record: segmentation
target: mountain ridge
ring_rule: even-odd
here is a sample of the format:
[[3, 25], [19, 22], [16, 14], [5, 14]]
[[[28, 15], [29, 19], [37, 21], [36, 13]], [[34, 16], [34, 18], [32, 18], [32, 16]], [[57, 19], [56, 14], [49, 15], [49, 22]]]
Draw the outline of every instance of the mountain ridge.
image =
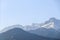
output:
[[35, 30], [30, 30], [29, 32], [42, 36], [46, 37], [55, 38], [59, 39], [60, 37], [60, 30], [59, 32], [60, 28], [60, 20], [54, 18], [50, 18], [50, 19], [41, 25], [41, 27]]
[[[35, 23], [31, 25], [21, 26], [23, 25], [16, 25], [10, 26], [1, 31], [0, 34], [5, 33], [6, 32], [15, 28], [18, 28], [30, 33], [40, 36], [42, 36], [47, 38], [50, 37], [48, 38], [53, 38], [60, 39], [60, 30], [59, 32], [60, 28], [60, 20], [54, 18], [50, 18], [49, 20], [45, 22], [40, 24], [36, 23]], [[7, 34], [8, 33], [6, 33], [6, 34]]]
[[44, 37], [33, 34], [25, 31], [19, 28], [14, 28], [12, 29], [7, 31], [1, 34], [0, 35], [0, 40], [58, 40], [60, 39], [48, 38]]

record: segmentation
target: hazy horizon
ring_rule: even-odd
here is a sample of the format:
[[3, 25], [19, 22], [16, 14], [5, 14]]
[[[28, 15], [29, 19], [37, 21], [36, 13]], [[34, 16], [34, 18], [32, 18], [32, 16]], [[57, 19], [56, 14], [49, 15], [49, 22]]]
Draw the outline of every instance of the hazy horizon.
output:
[[50, 19], [50, 18], [54, 17], [58, 19], [60, 19], [60, 0], [2, 0], [0, 1], [1, 3], [0, 7], [1, 5], [0, 17], [1, 15], [0, 20], [1, 18], [0, 23], [0, 30], [8, 26], [15, 25], [15, 24], [28, 25], [34, 23], [40, 23], [45, 22], [45, 21]]

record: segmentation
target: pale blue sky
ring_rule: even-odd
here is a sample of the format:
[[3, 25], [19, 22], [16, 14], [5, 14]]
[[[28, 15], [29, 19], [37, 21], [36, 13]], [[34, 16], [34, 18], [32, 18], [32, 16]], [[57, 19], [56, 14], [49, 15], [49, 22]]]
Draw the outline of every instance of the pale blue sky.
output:
[[60, 0], [1, 0], [0, 3], [1, 3], [0, 8], [1, 8], [0, 15], [1, 16], [0, 19], [0, 29], [5, 28], [5, 27], [17, 24], [26, 25], [34, 23], [40, 23], [45, 21], [52, 17], [54, 17], [58, 19], [60, 19]]

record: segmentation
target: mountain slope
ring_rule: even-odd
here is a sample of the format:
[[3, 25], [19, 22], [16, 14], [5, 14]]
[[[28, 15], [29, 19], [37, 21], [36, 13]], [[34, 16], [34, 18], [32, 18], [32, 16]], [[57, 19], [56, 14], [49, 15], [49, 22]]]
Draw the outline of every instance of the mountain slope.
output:
[[58, 39], [46, 38], [41, 36], [37, 36], [37, 35], [26, 32], [19, 28], [15, 28], [10, 30], [9, 30], [1, 34], [0, 35], [0, 40], [56, 40]]
[[55, 38], [60, 39], [60, 32], [57, 31], [53, 29], [49, 29], [43, 28], [39, 28], [39, 29], [28, 31], [31, 33], [35, 33], [33, 34], [39, 35], [44, 37]]
[[[33, 40], [33, 39], [39, 40], [40, 38], [38, 38], [40, 36], [32, 35], [33, 34], [28, 33], [18, 28], [15, 28], [1, 34], [2, 39], [4, 39], [4, 40]], [[32, 37], [33, 37], [33, 38]], [[36, 38], [37, 38], [37, 39]]]
[[55, 38], [60, 39], [60, 20], [58, 20], [54, 18], [50, 18], [50, 19], [41, 25], [40, 28], [39, 28], [35, 30], [31, 30], [28, 32], [32, 33], [42, 36], [51, 38]]

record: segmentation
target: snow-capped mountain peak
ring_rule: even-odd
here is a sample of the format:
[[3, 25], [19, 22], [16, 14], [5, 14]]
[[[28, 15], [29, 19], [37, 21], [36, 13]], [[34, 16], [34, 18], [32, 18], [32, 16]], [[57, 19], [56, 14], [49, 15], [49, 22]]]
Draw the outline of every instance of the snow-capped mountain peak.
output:
[[60, 20], [59, 20], [55, 18], [50, 18], [49, 20], [44, 23], [41, 27], [48, 28], [46, 29], [51, 28], [52, 28], [56, 30], [59, 30], [60, 28]]
[[31, 33], [32, 33], [42, 36], [52, 38], [60, 39], [60, 20], [54, 18], [50, 18], [49, 20], [44, 23], [41, 23], [40, 29], [39, 27], [38, 29], [29, 31]]
[[19, 25], [15, 25], [8, 27], [1, 31], [4, 32], [6, 31], [17, 27], [22, 29], [26, 31], [40, 29], [38, 28], [43, 28], [50, 29], [51, 28], [56, 30], [60, 30], [60, 20], [59, 20], [55, 18], [50, 18], [49, 20], [44, 23], [34, 23], [31, 25], [24, 25], [26, 26]]

